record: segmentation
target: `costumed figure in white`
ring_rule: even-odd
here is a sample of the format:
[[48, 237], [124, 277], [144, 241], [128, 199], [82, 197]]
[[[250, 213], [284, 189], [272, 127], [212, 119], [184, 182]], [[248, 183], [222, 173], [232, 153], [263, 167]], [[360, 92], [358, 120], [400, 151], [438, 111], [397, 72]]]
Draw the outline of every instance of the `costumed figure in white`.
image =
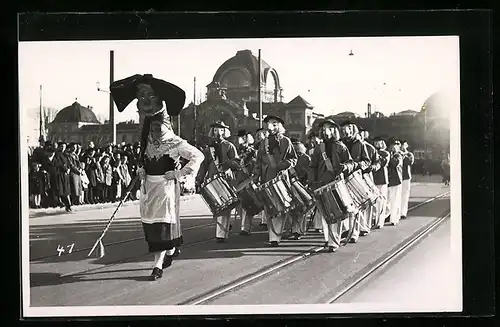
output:
[[[155, 255], [151, 279], [156, 280], [162, 277], [164, 269], [170, 266], [174, 257], [179, 254], [179, 248], [183, 242], [181, 227], [179, 206], [180, 198], [180, 179], [188, 175], [195, 175], [204, 159], [202, 152], [174, 133], [171, 124], [171, 116], [178, 116], [182, 110], [185, 102], [185, 92], [176, 86], [147, 74], [148, 75], [136, 75], [114, 82], [110, 87], [111, 94], [119, 112], [123, 111], [133, 100], [137, 99], [137, 106], [140, 118], [141, 134], [141, 144], [138, 173], [141, 178], [140, 209], [140, 214], [145, 235], [145, 239], [148, 244], [149, 252]], [[184, 158], [188, 163], [180, 170], [180, 158]]]

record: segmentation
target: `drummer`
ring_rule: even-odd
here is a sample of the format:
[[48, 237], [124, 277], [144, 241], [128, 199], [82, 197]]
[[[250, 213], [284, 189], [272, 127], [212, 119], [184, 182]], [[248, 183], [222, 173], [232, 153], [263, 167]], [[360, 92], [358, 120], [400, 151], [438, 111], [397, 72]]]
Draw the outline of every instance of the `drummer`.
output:
[[[297, 162], [297, 156], [289, 138], [284, 135], [285, 129], [283, 126], [284, 122], [280, 117], [268, 115], [263, 121], [267, 126], [269, 132], [269, 136], [261, 142], [258, 150], [256, 163], [253, 170], [254, 178], [259, 179], [261, 184], [263, 184], [277, 177], [279, 173], [283, 174], [288, 180], [288, 169], [295, 166]], [[286, 218], [284, 214], [272, 219], [268, 219], [269, 229], [268, 227], [270, 244], [273, 248], [279, 246]]]
[[394, 226], [398, 224], [400, 220], [401, 212], [402, 189], [403, 175], [403, 155], [400, 151], [401, 142], [395, 138], [391, 138], [388, 143], [389, 143], [390, 160], [388, 166], [388, 197], [389, 217], [390, 225]]
[[[209, 147], [205, 151], [205, 159], [200, 168], [200, 172], [197, 177], [200, 185], [204, 180], [212, 178], [216, 174], [221, 172], [225, 174], [227, 180], [230, 184], [234, 184], [234, 172], [240, 169], [239, 159], [236, 148], [233, 143], [227, 140], [230, 136], [230, 129], [223, 121], [217, 121], [210, 125], [209, 137], [210, 141]], [[231, 210], [225, 210], [216, 220], [216, 243], [222, 243], [226, 242], [229, 236], [229, 232], [232, 227], [230, 221]]]
[[[319, 137], [318, 133], [312, 131], [309, 133], [308, 142], [308, 154], [311, 158], [312, 157], [315, 147], [321, 143], [322, 141]], [[321, 233], [322, 231], [323, 224], [322, 223], [322, 219], [318, 212], [317, 211], [313, 219], [313, 227], [315, 231]]]
[[[268, 137], [269, 133], [270, 132], [266, 129], [264, 128], [260, 128], [256, 130], [255, 138], [254, 139], [254, 144], [253, 146], [256, 152], [258, 150], [262, 141]], [[262, 230], [267, 230], [267, 222], [266, 215], [265, 211], [261, 211], [261, 221], [258, 227]]]
[[388, 172], [387, 168], [390, 157], [390, 153], [386, 149], [386, 145], [384, 140], [380, 136], [373, 139], [374, 145], [378, 152], [380, 160], [380, 164], [381, 168], [373, 173], [374, 183], [380, 191], [381, 197], [377, 202], [376, 207], [377, 207], [375, 217], [375, 228], [379, 229], [383, 228], [386, 216], [387, 216], [386, 210], [388, 193]]
[[[377, 149], [373, 145], [368, 142], [369, 135], [368, 131], [361, 127], [360, 126], [359, 133], [360, 141], [365, 145], [369, 157], [371, 161], [371, 165], [366, 169], [363, 172], [366, 178], [370, 179], [373, 183], [373, 173], [377, 171], [381, 168], [380, 159]], [[375, 226], [376, 203], [368, 207], [364, 213], [365, 217], [364, 221], [369, 225], [365, 226], [370, 229]]]
[[[238, 185], [246, 180], [251, 176], [255, 162], [256, 158], [256, 151], [253, 146], [254, 140], [251, 134], [245, 130], [239, 130], [237, 136], [237, 147], [238, 155], [240, 159], [240, 169], [235, 172], [236, 185]], [[241, 206], [237, 209], [241, 218], [241, 227], [240, 236], [248, 236], [251, 232], [251, 228], [253, 217], [247, 217], [247, 213]]]
[[[342, 173], [349, 173], [354, 167], [354, 163], [347, 147], [340, 139], [340, 126], [331, 119], [327, 119], [320, 123], [320, 136], [324, 143], [316, 145], [311, 160], [309, 174], [309, 184], [314, 190], [333, 181]], [[328, 247], [328, 252], [335, 252], [340, 246], [342, 227], [341, 221], [330, 224], [327, 223], [323, 216], [321, 218], [323, 227], [325, 242], [325, 247]]]
[[[359, 131], [357, 125], [350, 121], [347, 121], [341, 124], [341, 132], [343, 141], [348, 148], [354, 162], [354, 168], [351, 173], [357, 170], [361, 170], [362, 171], [370, 167], [371, 161], [365, 146], [358, 137]], [[362, 211], [354, 216], [349, 218], [349, 230], [353, 230], [352, 235], [348, 241], [351, 243], [356, 243], [359, 237], [362, 236], [368, 235], [370, 231], [368, 224], [365, 220], [366, 215]]]
[[[309, 155], [306, 154], [306, 148], [303, 143], [296, 139], [291, 139], [294, 149], [297, 155], [297, 163], [293, 170], [291, 168], [292, 174], [296, 175], [298, 179], [304, 186], [307, 185], [308, 179], [308, 172], [311, 159]], [[299, 240], [306, 231], [307, 227], [307, 220], [305, 214], [295, 213], [291, 214], [292, 222], [292, 233], [287, 239]]]

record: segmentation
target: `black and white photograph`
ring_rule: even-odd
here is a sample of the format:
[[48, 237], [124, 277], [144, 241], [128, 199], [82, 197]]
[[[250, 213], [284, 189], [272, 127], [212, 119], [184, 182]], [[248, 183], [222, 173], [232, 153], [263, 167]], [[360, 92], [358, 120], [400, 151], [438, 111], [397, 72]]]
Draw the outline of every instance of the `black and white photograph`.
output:
[[340, 37], [122, 40], [118, 41], [19, 41], [19, 107], [22, 187], [22, 286], [23, 310], [25, 317], [210, 315], [225, 314], [386, 313], [462, 312], [462, 237], [460, 145], [460, 65], [458, 36]]

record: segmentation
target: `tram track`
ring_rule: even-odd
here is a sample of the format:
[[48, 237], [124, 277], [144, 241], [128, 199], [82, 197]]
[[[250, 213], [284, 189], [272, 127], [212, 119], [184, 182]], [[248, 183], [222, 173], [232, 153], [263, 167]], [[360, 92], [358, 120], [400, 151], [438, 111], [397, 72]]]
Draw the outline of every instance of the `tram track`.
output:
[[[322, 246], [316, 246], [310, 248], [299, 254], [286, 258], [260, 269], [255, 272], [243, 276], [221, 286], [212, 289], [208, 291], [190, 298], [177, 304], [178, 305], [203, 305], [220, 298], [227, 294], [234, 292], [242, 288], [249, 286], [254, 282], [264, 277], [270, 276], [278, 273], [284, 269], [300, 261], [305, 260], [321, 252], [325, 248]], [[398, 250], [394, 253], [401, 253], [406, 249], [430, 232], [440, 222], [449, 217], [449, 213], [443, 217], [438, 217], [429, 224], [425, 226], [423, 230], [416, 236], [410, 237], [409, 241], [401, 246], [398, 246]], [[447, 196], [450, 192], [448, 191], [428, 199], [407, 209], [409, 212], [421, 207], [443, 197]], [[381, 267], [389, 263], [390, 259], [387, 259], [382, 263], [375, 267], [381, 266], [368, 274], [362, 276], [363, 280], [367, 278], [373, 273]], [[342, 290], [342, 294], [338, 296], [336, 295], [330, 299], [334, 301], [354, 287], [355, 285], [351, 285]], [[362, 281], [358, 280], [356, 285]], [[395, 257], [395, 254], [389, 258]]]
[[[181, 305], [197, 305], [204, 304], [218, 298], [222, 297], [227, 294], [252, 284], [255, 280], [278, 273], [283, 269], [317, 254], [323, 250], [323, 246], [314, 246], [304, 250], [298, 254], [288, 257], [264, 267], [254, 272], [231, 281], [222, 286], [215, 288], [176, 304]], [[87, 274], [91, 272], [96, 272], [104, 270], [110, 267], [122, 264], [145, 257], [150, 254], [145, 251], [144, 252], [133, 256], [128, 256], [115, 261], [110, 262], [104, 265], [96, 267], [90, 267], [86, 269], [78, 269], [78, 270], [59, 275], [56, 279], [61, 279], [69, 277], [73, 277]], [[409, 212], [416, 209], [443, 197], [449, 194], [449, 191], [428, 199], [409, 208]], [[193, 247], [205, 244], [215, 239], [215, 237], [210, 237], [182, 245], [182, 249]], [[130, 239], [124, 240], [106, 244], [106, 246], [115, 246], [126, 243], [143, 240], [143, 236]], [[215, 222], [188, 227], [184, 231], [214, 226]], [[81, 248], [78, 252], [87, 251], [91, 248], [85, 249]]]
[[372, 265], [353, 278], [348, 280], [335, 291], [334, 290], [334, 295], [327, 299], [324, 303], [329, 304], [333, 304], [337, 302], [347, 295], [359, 285], [371, 277], [376, 273], [389, 266], [403, 255], [407, 253], [424, 238], [428, 235], [443, 223], [450, 217], [450, 210], [430, 223], [421, 230], [404, 242], [394, 250], [389, 252], [385, 257], [379, 259]]

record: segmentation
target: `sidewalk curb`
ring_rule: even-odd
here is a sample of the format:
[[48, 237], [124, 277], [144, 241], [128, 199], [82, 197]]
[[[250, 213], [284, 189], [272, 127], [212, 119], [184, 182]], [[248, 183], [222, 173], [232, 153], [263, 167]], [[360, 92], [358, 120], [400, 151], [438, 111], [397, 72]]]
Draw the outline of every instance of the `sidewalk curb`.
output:
[[[58, 213], [63, 211], [65, 209], [57, 208], [35, 209], [30, 208], [28, 214], [30, 219], [32, 218], [36, 218], [51, 217]], [[74, 206], [76, 208], [75, 212], [80, 212], [100, 210], [111, 208], [116, 208], [119, 203], [118, 201], [114, 203], [95, 204], [93, 205], [89, 204]], [[195, 198], [200, 195], [199, 194], [191, 195], [181, 196], [180, 202], [184, 202]], [[122, 207], [130, 206], [139, 204], [139, 200], [133, 200], [135, 201], [130, 201], [122, 203]]]

